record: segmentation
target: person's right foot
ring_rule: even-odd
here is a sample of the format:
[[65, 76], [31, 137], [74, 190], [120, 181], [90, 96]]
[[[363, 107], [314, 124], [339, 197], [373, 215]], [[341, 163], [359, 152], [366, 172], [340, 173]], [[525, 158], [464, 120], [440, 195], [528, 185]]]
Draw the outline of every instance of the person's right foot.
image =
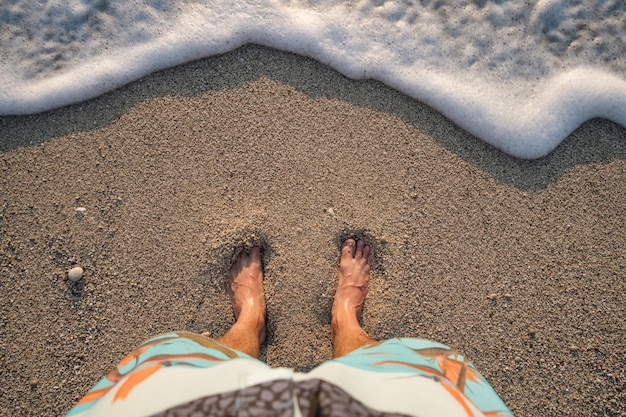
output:
[[261, 262], [260, 248], [256, 246], [247, 251], [243, 251], [231, 267], [230, 272], [229, 286], [228, 290], [237, 322], [254, 330], [259, 336], [259, 343], [263, 343], [265, 336], [265, 320], [266, 306], [263, 285], [262, 263]]
[[362, 239], [357, 242], [352, 239], [348, 239], [341, 245], [341, 254], [338, 272], [338, 284], [332, 308], [332, 323], [333, 327], [342, 326], [359, 326], [358, 320], [362, 311], [363, 304], [368, 291], [371, 259], [371, 249]]

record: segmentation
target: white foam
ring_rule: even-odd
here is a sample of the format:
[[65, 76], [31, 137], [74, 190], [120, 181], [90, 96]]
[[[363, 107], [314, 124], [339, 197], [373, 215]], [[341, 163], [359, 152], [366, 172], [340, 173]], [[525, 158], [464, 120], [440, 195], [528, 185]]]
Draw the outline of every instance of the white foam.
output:
[[619, 0], [582, 0], [574, 3], [563, 0], [542, 0], [536, 3], [495, 0], [434, 1], [426, 0], [412, 2], [365, 0], [351, 4], [338, 0], [285, 1], [271, 0], [210, 3], [206, 1], [170, 4], [160, 0], [108, 2], [104, 0], [39, 1], [35, 2], [3, 2], [0, 8], [0, 114], [30, 114], [88, 99], [130, 82], [152, 72], [203, 57], [227, 52], [247, 43], [256, 43], [312, 57], [353, 78], [374, 78], [436, 108], [465, 129], [507, 153], [524, 159], [545, 156], [579, 125], [590, 118], [603, 117], [626, 127], [626, 4]]

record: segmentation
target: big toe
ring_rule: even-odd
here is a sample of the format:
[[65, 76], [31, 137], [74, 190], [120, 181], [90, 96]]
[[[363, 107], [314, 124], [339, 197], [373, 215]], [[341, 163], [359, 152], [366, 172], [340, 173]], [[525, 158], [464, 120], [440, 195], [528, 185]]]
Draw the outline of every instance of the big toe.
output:
[[356, 249], [357, 244], [356, 243], [354, 239], [348, 239], [343, 242], [341, 250], [341, 254], [342, 258], [346, 258], [351, 259], [355, 257]]
[[253, 246], [250, 250], [250, 262], [255, 263], [260, 263], [261, 261], [261, 250], [259, 246]]

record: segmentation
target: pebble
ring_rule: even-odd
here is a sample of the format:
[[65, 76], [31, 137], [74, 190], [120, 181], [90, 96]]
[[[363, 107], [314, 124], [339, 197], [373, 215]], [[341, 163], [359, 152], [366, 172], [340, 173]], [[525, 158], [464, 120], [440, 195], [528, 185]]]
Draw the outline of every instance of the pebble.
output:
[[83, 269], [78, 266], [73, 268], [68, 271], [68, 279], [74, 282], [78, 281], [82, 278], [83, 274]]
[[77, 216], [82, 217], [85, 213], [87, 209], [84, 207], [77, 207], [75, 210]]
[[336, 215], [335, 214], [333, 207], [330, 207], [326, 209], [326, 213], [327, 213], [332, 216]]

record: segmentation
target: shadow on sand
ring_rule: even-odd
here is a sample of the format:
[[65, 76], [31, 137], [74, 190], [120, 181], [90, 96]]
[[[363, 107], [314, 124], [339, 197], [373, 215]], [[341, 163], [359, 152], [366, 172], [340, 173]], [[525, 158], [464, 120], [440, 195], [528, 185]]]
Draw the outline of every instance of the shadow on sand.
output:
[[165, 96], [199, 96], [206, 92], [228, 88], [232, 89], [261, 78], [269, 78], [289, 85], [313, 98], [322, 97], [343, 100], [355, 106], [366, 107], [375, 111], [393, 114], [431, 138], [445, 148], [489, 174], [500, 183], [511, 185], [523, 190], [534, 191], [541, 190], [555, 182], [566, 172], [576, 165], [609, 162], [616, 159], [626, 159], [626, 128], [604, 119], [590, 120], [582, 125], [546, 157], [531, 161], [514, 158], [477, 139], [428, 106], [374, 80], [351, 80], [315, 60], [255, 45], [247, 45], [229, 53], [193, 62], [147, 76], [140, 80], [94, 99], [37, 115], [0, 117], [0, 151], [6, 152], [24, 146], [35, 146], [53, 138], [109, 125], [134, 106], [150, 98]]

